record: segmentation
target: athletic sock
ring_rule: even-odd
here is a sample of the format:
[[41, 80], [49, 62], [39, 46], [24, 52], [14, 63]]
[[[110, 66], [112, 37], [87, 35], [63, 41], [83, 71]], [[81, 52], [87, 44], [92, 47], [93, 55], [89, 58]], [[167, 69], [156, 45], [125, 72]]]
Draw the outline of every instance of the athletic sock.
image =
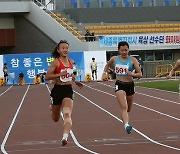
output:
[[125, 130], [128, 125], [129, 127], [129, 124], [127, 122], [124, 126]]
[[62, 140], [63, 139], [67, 139], [68, 138], [68, 134], [66, 133], [64, 133], [63, 136]]

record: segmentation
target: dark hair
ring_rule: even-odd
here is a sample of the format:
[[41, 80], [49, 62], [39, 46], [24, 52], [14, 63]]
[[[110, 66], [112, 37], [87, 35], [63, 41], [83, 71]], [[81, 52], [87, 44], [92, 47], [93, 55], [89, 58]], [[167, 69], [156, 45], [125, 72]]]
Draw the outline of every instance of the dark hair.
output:
[[95, 58], [92, 58], [92, 60], [95, 60]]
[[118, 50], [119, 50], [121, 46], [125, 46], [125, 44], [128, 48], [129, 50], [129, 45], [126, 41], [122, 41], [118, 43]]
[[7, 65], [7, 63], [4, 63], [4, 65]]
[[60, 40], [60, 41], [53, 50], [51, 54], [51, 56], [55, 58], [59, 58], [60, 56], [59, 52], [57, 51], [59, 48], [60, 44], [65, 43], [69, 46], [69, 43], [65, 40]]

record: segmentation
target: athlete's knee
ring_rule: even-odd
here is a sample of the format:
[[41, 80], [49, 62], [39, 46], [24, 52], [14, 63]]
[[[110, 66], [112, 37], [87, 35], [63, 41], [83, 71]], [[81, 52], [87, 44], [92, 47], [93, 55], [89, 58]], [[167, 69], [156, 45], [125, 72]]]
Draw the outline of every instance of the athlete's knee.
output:
[[128, 106], [126, 105], [122, 105], [121, 108], [121, 110], [126, 111], [128, 111]]
[[64, 107], [63, 110], [64, 124], [64, 125], [68, 123], [71, 124], [72, 124], [71, 115], [71, 109], [68, 107]]

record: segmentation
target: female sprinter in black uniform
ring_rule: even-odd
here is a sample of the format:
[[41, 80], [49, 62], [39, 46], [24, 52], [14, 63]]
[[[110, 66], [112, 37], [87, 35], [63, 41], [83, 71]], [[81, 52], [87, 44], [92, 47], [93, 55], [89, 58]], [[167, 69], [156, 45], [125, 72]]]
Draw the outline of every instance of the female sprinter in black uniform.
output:
[[55, 84], [52, 90], [50, 95], [52, 98], [51, 110], [52, 114], [52, 119], [56, 122], [59, 120], [60, 116], [60, 112], [64, 113], [63, 114], [64, 120], [64, 125], [63, 136], [61, 141], [63, 146], [67, 144], [68, 136], [71, 129], [72, 125], [71, 115], [73, 107], [73, 96], [72, 83], [75, 82], [75, 84], [81, 88], [82, 88], [83, 84], [75, 80], [75, 78], [73, 72], [73, 62], [67, 57], [69, 52], [69, 44], [65, 41], [61, 40], [58, 44], [54, 51], [53, 50], [52, 55], [55, 59], [51, 65], [50, 69], [47, 71], [46, 78], [47, 80], [51, 80], [53, 79], [55, 80]]
[[[117, 56], [113, 56], [106, 65], [104, 69], [104, 74], [103, 72], [102, 78], [104, 79], [106, 78], [106, 74], [110, 66], [113, 64], [115, 65], [116, 80], [115, 87], [115, 91], [118, 102], [120, 106], [121, 113], [121, 117], [123, 121], [125, 129], [128, 134], [130, 134], [132, 130], [132, 126], [130, 125], [129, 124], [129, 119], [128, 112], [130, 112], [133, 101], [133, 96], [135, 92], [134, 90], [134, 86], [133, 77], [140, 78], [142, 77], [142, 73], [140, 67], [139, 68], [139, 63], [135, 58], [128, 55], [129, 51], [129, 45], [128, 43], [123, 41], [124, 42], [119, 42], [118, 47], [118, 51], [119, 55]], [[136, 73], [131, 72], [135, 69]]]

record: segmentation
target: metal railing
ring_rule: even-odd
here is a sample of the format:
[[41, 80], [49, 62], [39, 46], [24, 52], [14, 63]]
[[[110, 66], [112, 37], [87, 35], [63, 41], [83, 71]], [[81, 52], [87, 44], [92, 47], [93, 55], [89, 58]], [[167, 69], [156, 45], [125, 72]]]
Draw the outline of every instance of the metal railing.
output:
[[[53, 12], [52, 11], [48, 9], [48, 5], [46, 5], [42, 4], [39, 0], [34, 0], [32, 1], [46, 12], [46, 13], [51, 14], [51, 18], [52, 16], [55, 17], [57, 19], [59, 20], [57, 21], [61, 21], [63, 24], [64, 25], [68, 27], [67, 28], [71, 30], [81, 38], [85, 37], [83, 36], [82, 35], [78, 33], [79, 32], [75, 30], [64, 21]], [[64, 26], [62, 27], [66, 28]]]

